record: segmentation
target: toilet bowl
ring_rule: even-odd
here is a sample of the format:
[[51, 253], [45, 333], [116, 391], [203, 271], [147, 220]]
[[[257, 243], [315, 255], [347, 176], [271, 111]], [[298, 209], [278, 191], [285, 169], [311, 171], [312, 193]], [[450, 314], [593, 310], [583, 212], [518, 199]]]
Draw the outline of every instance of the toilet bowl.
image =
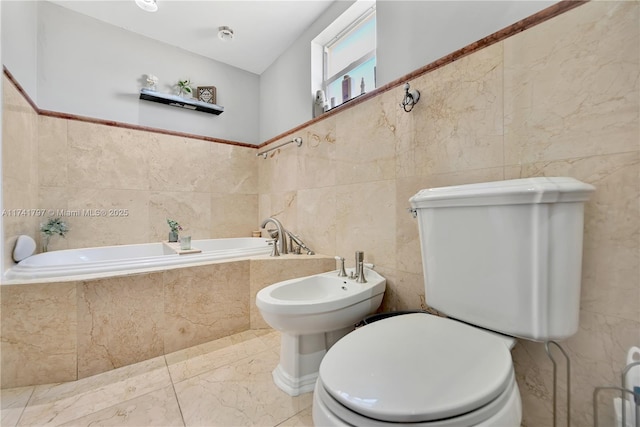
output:
[[423, 313], [413, 313], [398, 316], [370, 324], [351, 333], [335, 344], [322, 361], [314, 393], [313, 416], [315, 426], [388, 426], [402, 424], [421, 426], [519, 426], [521, 415], [521, 404], [509, 349], [515, 340], [479, 329], [460, 322]]
[[353, 279], [338, 276], [338, 271], [297, 278], [273, 284], [259, 291], [256, 297], [256, 305], [267, 324], [281, 332], [281, 341], [280, 362], [273, 372], [273, 379], [277, 386], [288, 394], [294, 396], [313, 390], [322, 358], [335, 342], [354, 329], [355, 324], [380, 306], [385, 290], [386, 280], [372, 269], [365, 268], [364, 272], [366, 283], [360, 283]]

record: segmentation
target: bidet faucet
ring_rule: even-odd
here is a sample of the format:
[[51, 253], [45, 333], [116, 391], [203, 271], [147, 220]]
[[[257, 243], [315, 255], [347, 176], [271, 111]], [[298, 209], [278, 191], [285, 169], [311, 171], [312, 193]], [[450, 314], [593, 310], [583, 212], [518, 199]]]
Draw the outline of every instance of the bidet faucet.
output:
[[335, 259], [341, 262], [341, 266], [338, 273], [338, 277], [347, 277], [347, 274], [345, 268], [345, 257], [335, 256]]
[[360, 251], [356, 251], [355, 255], [356, 263], [356, 276], [355, 278], [357, 283], [365, 283], [367, 282], [365, 277], [364, 270], [364, 252]]
[[276, 227], [278, 232], [277, 241], [273, 243], [278, 245], [279, 253], [283, 255], [288, 253], [285, 233], [286, 231], [279, 220], [270, 216], [269, 218], [265, 219], [259, 227], [264, 229], [267, 223], [272, 222]]

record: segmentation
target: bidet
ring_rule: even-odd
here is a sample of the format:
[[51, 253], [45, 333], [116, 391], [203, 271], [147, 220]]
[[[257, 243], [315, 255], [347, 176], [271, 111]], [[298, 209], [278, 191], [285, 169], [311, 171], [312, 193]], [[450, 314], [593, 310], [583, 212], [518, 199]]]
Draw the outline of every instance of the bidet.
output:
[[376, 310], [381, 304], [387, 281], [371, 268], [363, 268], [363, 275], [367, 282], [359, 282], [338, 276], [336, 271], [293, 279], [273, 284], [259, 291], [256, 297], [256, 304], [264, 320], [272, 327], [281, 332], [281, 341], [280, 362], [273, 372], [274, 383], [289, 395], [295, 396], [313, 390], [320, 363], [329, 348], [342, 337], [353, 330], [355, 324]]

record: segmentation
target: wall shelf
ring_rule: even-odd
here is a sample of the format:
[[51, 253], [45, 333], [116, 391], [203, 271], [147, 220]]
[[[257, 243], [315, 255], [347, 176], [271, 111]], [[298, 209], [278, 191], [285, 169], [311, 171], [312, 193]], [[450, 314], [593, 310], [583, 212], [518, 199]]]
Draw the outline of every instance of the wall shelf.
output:
[[199, 111], [217, 115], [221, 114], [224, 110], [224, 107], [218, 105], [192, 99], [183, 98], [176, 95], [167, 94], [145, 89], [141, 89], [140, 94], [140, 99], [150, 101], [181, 108], [194, 111]]

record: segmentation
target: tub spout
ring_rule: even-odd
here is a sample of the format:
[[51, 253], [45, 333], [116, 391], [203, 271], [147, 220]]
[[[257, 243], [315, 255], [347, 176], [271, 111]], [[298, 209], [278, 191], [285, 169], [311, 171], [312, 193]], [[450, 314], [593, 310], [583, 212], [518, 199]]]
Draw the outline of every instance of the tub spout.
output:
[[286, 237], [285, 235], [286, 231], [279, 220], [275, 218], [271, 217], [264, 220], [260, 226], [262, 230], [270, 221], [275, 225], [277, 229], [278, 235], [277, 237], [273, 236], [278, 241], [273, 243], [278, 245], [279, 253], [283, 255], [288, 253], [286, 241]]

